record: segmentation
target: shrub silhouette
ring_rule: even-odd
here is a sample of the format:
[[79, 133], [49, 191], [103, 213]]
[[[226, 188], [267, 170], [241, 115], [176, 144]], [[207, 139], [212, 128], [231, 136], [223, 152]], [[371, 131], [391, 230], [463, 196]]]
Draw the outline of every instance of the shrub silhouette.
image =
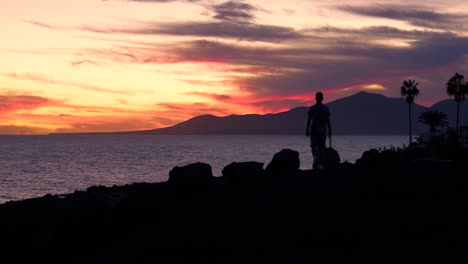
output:
[[432, 111], [431, 109], [431, 111], [427, 111], [420, 114], [419, 117], [418, 122], [420, 122], [426, 124], [430, 127], [430, 132], [432, 133], [436, 132], [436, 131], [438, 127], [445, 128], [443, 127], [448, 127], [448, 119], [447, 115], [443, 112], [436, 110]]

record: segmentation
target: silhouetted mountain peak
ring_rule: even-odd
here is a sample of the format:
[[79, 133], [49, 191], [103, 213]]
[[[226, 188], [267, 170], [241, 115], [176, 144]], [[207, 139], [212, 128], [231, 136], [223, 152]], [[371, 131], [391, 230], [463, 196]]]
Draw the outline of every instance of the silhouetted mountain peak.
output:
[[329, 106], [333, 108], [336, 105], [342, 105], [344, 104], [350, 107], [355, 106], [373, 105], [386, 104], [392, 102], [398, 101], [403, 99], [397, 98], [390, 98], [386, 96], [380, 94], [365, 92], [366, 91], [361, 91], [347, 97], [344, 97], [328, 103]]
[[360, 91], [346, 98], [350, 98], [354, 99], [356, 98], [365, 99], [374, 100], [378, 98], [383, 99], [392, 99], [384, 95], [376, 93], [372, 93], [364, 91]]
[[455, 103], [454, 99], [446, 99], [441, 101], [440, 101], [436, 103], [432, 106], [430, 107], [436, 109], [437, 109], [437, 108], [442, 106], [453, 105], [455, 108]]
[[[457, 110], [457, 105], [454, 99], [453, 98], [451, 99], [447, 99], [434, 104], [430, 109], [433, 110], [437, 110], [446, 113], [448, 117], [450, 125], [455, 126], [456, 122]], [[460, 124], [464, 125], [468, 123], [468, 101], [462, 101], [460, 104]]]
[[197, 122], [209, 122], [214, 120], [220, 117], [209, 114], [204, 115], [196, 116], [180, 123], [175, 126], [182, 125], [186, 123]]
[[378, 95], [380, 94], [371, 93], [364, 91], [360, 91], [351, 96], [359, 96], [374, 95]]

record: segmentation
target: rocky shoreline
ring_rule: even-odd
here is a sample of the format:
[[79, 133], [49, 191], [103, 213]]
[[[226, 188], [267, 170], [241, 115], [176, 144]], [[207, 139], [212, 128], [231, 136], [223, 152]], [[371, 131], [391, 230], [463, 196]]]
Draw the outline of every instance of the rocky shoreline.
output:
[[99, 186], [65, 195], [49, 195], [39, 198], [0, 204], [0, 253], [6, 259], [17, 261], [32, 257], [36, 260], [61, 261], [68, 263], [287, 263], [310, 263], [314, 261], [369, 261], [373, 262], [411, 260], [416, 261], [440, 259], [446, 262], [463, 252], [467, 255], [465, 230], [467, 221], [466, 168], [468, 157], [466, 152], [454, 153], [448, 160], [406, 150], [367, 150], [355, 164], [341, 163], [321, 171], [299, 170], [299, 154], [294, 150], [284, 150], [277, 154], [265, 168], [262, 163], [254, 162], [233, 163], [225, 167], [221, 177], [214, 177], [208, 164], [199, 163], [174, 168], [170, 173], [169, 181], [161, 183], [137, 183], [123, 186], [105, 187]]

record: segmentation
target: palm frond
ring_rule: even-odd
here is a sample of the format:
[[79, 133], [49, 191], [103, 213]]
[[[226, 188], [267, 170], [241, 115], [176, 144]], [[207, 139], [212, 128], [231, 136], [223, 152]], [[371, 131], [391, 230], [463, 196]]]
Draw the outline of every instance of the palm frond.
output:
[[465, 90], [464, 86], [465, 84], [464, 80], [464, 76], [460, 74], [457, 71], [447, 82], [446, 87], [446, 91], [449, 96], [454, 96], [455, 100], [458, 102], [463, 99], [464, 99], [466, 92], [463, 90]]
[[420, 114], [418, 120], [418, 122], [427, 124], [430, 128], [431, 132], [435, 131], [437, 127], [442, 127], [440, 128], [448, 127], [449, 123], [448, 122], [448, 116], [443, 112], [436, 110], [427, 111]]
[[417, 86], [420, 83], [416, 83], [416, 80], [405, 80], [402, 82], [402, 86], [400, 88], [400, 94], [404, 97], [405, 97], [407, 103], [410, 104], [414, 102], [414, 100], [415, 96], [419, 95], [420, 92]]
[[404, 96], [407, 94], [407, 90], [405, 86], [401, 86], [400, 91], [401, 95]]

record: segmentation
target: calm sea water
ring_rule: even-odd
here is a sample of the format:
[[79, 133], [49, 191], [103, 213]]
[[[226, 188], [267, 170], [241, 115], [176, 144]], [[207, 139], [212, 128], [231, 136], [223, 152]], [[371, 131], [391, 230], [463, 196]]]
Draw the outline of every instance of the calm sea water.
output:
[[[137, 182], [157, 182], [166, 181], [170, 170], [174, 167], [196, 162], [205, 162], [211, 165], [215, 176], [220, 176], [223, 167], [234, 161], [259, 161], [268, 164], [274, 154], [286, 147], [300, 152], [301, 169], [311, 169], [312, 160], [308, 140], [305, 136], [120, 136], [100, 135], [102, 136], [0, 136], [0, 204], [8, 201], [42, 196], [49, 193], [54, 194], [68, 193], [95, 185], [111, 186]], [[366, 149], [390, 146], [401, 147], [407, 140], [407, 136], [334, 136], [333, 147], [338, 150], [343, 161], [354, 162]]]

